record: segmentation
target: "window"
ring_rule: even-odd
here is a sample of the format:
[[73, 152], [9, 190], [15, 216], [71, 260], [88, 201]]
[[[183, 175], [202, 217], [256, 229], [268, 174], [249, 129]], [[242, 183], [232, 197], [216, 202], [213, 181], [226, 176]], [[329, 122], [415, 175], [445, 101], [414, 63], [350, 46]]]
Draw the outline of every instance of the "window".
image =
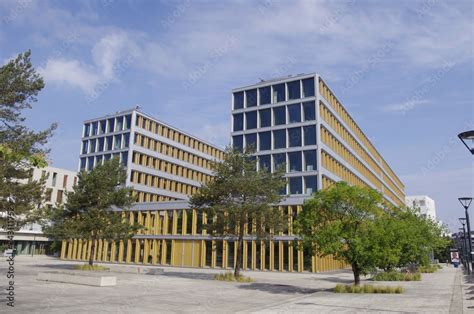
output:
[[299, 81], [289, 82], [287, 83], [288, 89], [288, 98], [291, 99], [299, 99], [300, 97], [300, 81], [298, 80]]
[[53, 172], [52, 181], [52, 185], [53, 187], [56, 186], [57, 177], [57, 173], [55, 172]]
[[286, 154], [284, 153], [280, 153], [278, 154], [274, 154], [273, 157], [273, 162], [274, 170], [278, 169], [282, 167], [285, 168], [286, 160]]
[[58, 203], [62, 203], [63, 201], [63, 190], [59, 190], [57, 191], [57, 195], [56, 202]]
[[115, 123], [115, 119], [113, 118], [109, 119], [108, 120], [108, 132], [114, 132]]
[[311, 121], [316, 119], [315, 108], [315, 102], [313, 101], [309, 101], [311, 102], [307, 102], [303, 103], [303, 109], [304, 117], [304, 121]]
[[116, 149], [120, 149], [121, 147], [121, 135], [115, 135], [114, 138], [114, 147], [115, 151]]
[[106, 131], [106, 120], [103, 120], [99, 122], [99, 134], [103, 134], [106, 133], [107, 129]]
[[244, 92], [237, 92], [235, 93], [234, 94], [234, 110], [237, 109], [242, 109], [244, 106]]
[[317, 188], [317, 180], [316, 176], [306, 176], [308, 177], [304, 177], [305, 187], [305, 194], [312, 194], [316, 192]]
[[288, 131], [289, 143], [289, 147], [296, 147], [301, 146], [302, 142], [301, 135], [301, 128], [297, 127], [299, 128], [289, 128]]
[[253, 134], [246, 134], [245, 137], [246, 147], [250, 147], [249, 146], [253, 147], [253, 149], [256, 149], [257, 147], [257, 134], [255, 133], [251, 133]]
[[45, 192], [45, 197], [46, 201], [52, 202], [52, 195], [53, 189], [51, 188], [47, 188]]
[[131, 125], [131, 115], [127, 115], [126, 117], [125, 115], [125, 125], [124, 129], [130, 129]]
[[233, 147], [239, 150], [243, 150], [243, 136], [241, 135], [237, 136], [233, 136]]
[[271, 87], [269, 86], [267, 87], [263, 87], [259, 89], [259, 95], [260, 105], [264, 105], [272, 103], [271, 102]]
[[239, 131], [243, 130], [243, 114], [241, 113], [239, 114], [234, 114], [233, 117], [233, 121], [234, 125], [233, 126], [233, 131]]
[[74, 177], [73, 182], [73, 186], [76, 186], [77, 184], [77, 177]]
[[285, 89], [285, 84], [276, 84], [278, 85], [273, 85], [273, 103], [281, 102], [286, 100]]
[[102, 165], [103, 163], [103, 155], [98, 155], [100, 156], [96, 156], [95, 165]]
[[302, 80], [303, 90], [303, 98], [306, 97], [311, 97], [315, 95], [314, 82], [314, 78], [310, 78]]
[[82, 136], [87, 137], [90, 135], [90, 124], [85, 124], [84, 127], [84, 135]]
[[84, 142], [83, 140], [82, 147], [82, 154], [87, 154], [88, 152], [88, 142], [86, 139]]
[[246, 105], [247, 109], [249, 107], [257, 106], [257, 90], [255, 89], [251, 90], [246, 91]]
[[90, 157], [88, 157], [88, 161], [87, 170], [89, 171], [93, 169], [94, 165], [94, 157], [92, 156]]
[[316, 170], [316, 150], [310, 150], [308, 151], [303, 151], [305, 163], [305, 170], [308, 171], [312, 171]]
[[113, 136], [108, 136], [106, 139], [106, 150], [112, 150], [113, 148]]
[[290, 152], [289, 154], [288, 152], [289, 164], [289, 171], [292, 172], [297, 171], [301, 171], [302, 169], [302, 165], [301, 152]]
[[97, 135], [98, 131], [98, 122], [94, 122], [90, 125], [92, 125], [92, 136]]
[[103, 137], [99, 138], [97, 140], [98, 145], [97, 146], [97, 151], [100, 152], [104, 151], [104, 142], [105, 138]]
[[111, 159], [111, 154], [105, 154], [104, 157], [105, 162], [106, 161]]
[[314, 125], [310, 125], [312, 126], [307, 126], [303, 127], [304, 137], [304, 144], [305, 146], [312, 145], [316, 145], [316, 126]]
[[129, 147], [130, 137], [130, 133], [124, 133], [123, 136], [124, 147], [127, 148]]
[[271, 148], [271, 132], [269, 131], [267, 132], [263, 132], [259, 133], [259, 150], [270, 150]]
[[128, 152], [122, 152], [121, 155], [121, 162], [124, 167], [128, 166], [127, 165], [128, 157]]
[[96, 146], [96, 139], [92, 139], [91, 141], [90, 139], [90, 152], [93, 153], [95, 152]]
[[293, 178], [289, 178], [290, 195], [291, 194], [302, 194], [302, 182], [301, 177], [291, 177]]
[[81, 158], [80, 161], [80, 170], [84, 170], [86, 167], [86, 158]]
[[277, 130], [273, 131], [273, 148], [275, 149], [282, 148], [286, 148], [286, 130], [284, 129], [280, 130]]
[[67, 186], [68, 175], [64, 175], [63, 180], [63, 188], [66, 188]]
[[286, 124], [286, 111], [284, 106], [279, 107], [273, 108], [274, 120], [274, 125], [279, 125]]
[[271, 109], [265, 109], [259, 111], [260, 121], [260, 127], [270, 127], [271, 125]]
[[271, 156], [269, 155], [261, 155], [263, 156], [259, 156], [259, 170], [265, 170], [269, 172], [271, 171]]
[[289, 123], [301, 122], [301, 108], [300, 104], [296, 104], [292, 105], [289, 105], [288, 108], [289, 119]]
[[246, 123], [246, 129], [253, 129], [257, 128], [257, 112], [255, 111], [251, 111], [253, 112], [247, 112], [245, 113]]
[[123, 117], [119, 117], [115, 120], [117, 121], [116, 126], [116, 131], [122, 131], [123, 129]]

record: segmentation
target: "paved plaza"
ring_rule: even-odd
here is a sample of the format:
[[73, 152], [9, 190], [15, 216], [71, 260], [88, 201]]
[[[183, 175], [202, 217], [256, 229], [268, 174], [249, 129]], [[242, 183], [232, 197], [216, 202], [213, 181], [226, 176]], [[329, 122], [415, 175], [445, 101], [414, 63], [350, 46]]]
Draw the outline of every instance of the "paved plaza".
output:
[[[117, 287], [97, 287], [37, 281], [37, 272], [71, 268], [74, 263], [46, 257], [30, 257], [18, 256], [15, 261], [15, 286], [16, 298], [14, 312], [19, 313], [203, 313], [273, 313], [277, 312], [310, 313], [332, 312], [343, 313], [378, 313], [382, 312], [427, 313], [456, 313], [469, 312], [474, 294], [474, 284], [463, 280], [462, 270], [446, 267], [434, 274], [423, 274], [421, 282], [374, 283], [376, 284], [401, 285], [407, 289], [403, 295], [383, 295], [377, 294], [365, 295], [335, 294], [331, 290], [338, 283], [351, 283], [353, 274], [349, 271], [341, 271], [316, 274], [306, 273], [244, 272], [244, 275], [254, 277], [255, 283], [237, 283], [214, 281], [213, 276], [223, 270], [174, 268], [163, 267], [164, 273], [157, 275], [114, 273], [117, 277]], [[1, 262], [0, 271], [6, 275], [7, 263]], [[0, 312], [8, 312], [8, 308], [3, 301]], [[2, 286], [6, 285], [6, 276], [2, 275]], [[2, 300], [6, 297], [5, 291], [2, 287]]]

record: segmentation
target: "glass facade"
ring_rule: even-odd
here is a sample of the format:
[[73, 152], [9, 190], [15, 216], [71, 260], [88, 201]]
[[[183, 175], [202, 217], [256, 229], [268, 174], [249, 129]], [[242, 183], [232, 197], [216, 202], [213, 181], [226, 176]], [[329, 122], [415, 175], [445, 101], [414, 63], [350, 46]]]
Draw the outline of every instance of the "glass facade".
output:
[[289, 165], [289, 171], [292, 172], [298, 171], [302, 171], [302, 163], [301, 152], [299, 151], [297, 152], [290, 152], [288, 153]]
[[233, 117], [233, 131], [239, 131], [243, 130], [243, 114], [241, 113], [237, 114], [234, 114]]
[[280, 129], [282, 130], [277, 130], [273, 131], [273, 149], [286, 148], [286, 130], [284, 129]]
[[285, 167], [286, 163], [286, 154], [284, 153], [281, 153], [277, 154], [273, 154], [273, 164], [274, 170], [278, 169], [281, 167]]
[[287, 83], [288, 91], [288, 97], [290, 100], [293, 99], [297, 99], [301, 98], [300, 89], [300, 82], [299, 80], [297, 81], [289, 82]]
[[257, 89], [252, 89], [254, 90], [250, 90], [246, 91], [246, 107], [252, 107], [257, 106]]
[[313, 171], [317, 169], [316, 165], [317, 161], [317, 159], [316, 150], [309, 150], [303, 152], [304, 156], [305, 164], [305, 171]]
[[315, 91], [314, 78], [310, 78], [302, 80], [303, 94], [303, 98], [307, 97], [311, 97], [315, 96]]
[[245, 143], [246, 147], [250, 147], [249, 146], [256, 150], [257, 146], [257, 134], [255, 133], [251, 133], [253, 134], [246, 134], [245, 137]]
[[289, 123], [294, 123], [301, 122], [301, 107], [299, 103], [298, 104], [290, 105], [289, 104], [288, 109]]
[[265, 109], [259, 111], [260, 119], [260, 127], [270, 127], [271, 125], [271, 109]]
[[304, 102], [303, 105], [304, 121], [311, 121], [316, 120], [315, 103], [314, 101], [309, 101], [311, 102]]
[[260, 132], [259, 135], [259, 150], [270, 150], [271, 148], [271, 132], [269, 131], [267, 132]]
[[245, 113], [246, 125], [246, 129], [253, 129], [257, 128], [257, 111], [250, 111], [252, 112], [247, 112]]
[[312, 145], [316, 145], [316, 126], [314, 125], [309, 125], [311, 126], [307, 126], [303, 127], [304, 139], [304, 145], [307, 146]]
[[317, 177], [315, 176], [306, 176], [304, 177], [305, 187], [305, 194], [309, 194], [308, 195], [315, 193], [317, 190]]
[[264, 105], [272, 103], [271, 102], [271, 88], [269, 85], [268, 87], [264, 87], [259, 89], [259, 95], [260, 105]]
[[301, 128], [299, 127], [295, 128], [289, 128], [288, 131], [289, 143], [289, 147], [297, 147], [302, 145]]
[[259, 156], [259, 168], [260, 170], [264, 170], [271, 171], [271, 156], [269, 155], [263, 155]]
[[300, 177], [292, 177], [290, 178], [289, 179], [289, 186], [290, 194], [302, 194], [302, 178]]
[[244, 106], [244, 92], [238, 92], [234, 93], [234, 109], [242, 109]]
[[273, 108], [274, 121], [274, 125], [279, 125], [286, 124], [286, 113], [285, 106], [283, 106], [279, 107]]
[[272, 86], [273, 90], [273, 103], [282, 102], [286, 100], [286, 91], [284, 82], [283, 84], [279, 84], [275, 85]]

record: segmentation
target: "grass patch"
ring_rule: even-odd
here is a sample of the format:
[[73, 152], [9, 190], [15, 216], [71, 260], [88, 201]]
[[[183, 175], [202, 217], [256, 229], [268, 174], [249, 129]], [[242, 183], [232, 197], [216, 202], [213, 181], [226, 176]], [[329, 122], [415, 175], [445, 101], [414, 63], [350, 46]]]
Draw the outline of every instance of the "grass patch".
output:
[[337, 284], [334, 290], [335, 293], [358, 293], [381, 294], [400, 294], [405, 292], [404, 288], [400, 286], [393, 287], [391, 286], [381, 286], [367, 285], [359, 286], [351, 285]]
[[249, 277], [246, 277], [241, 275], [237, 277], [235, 277], [233, 273], [229, 272], [222, 274], [218, 274], [214, 276], [214, 279], [220, 281], [230, 281], [241, 282], [245, 282], [250, 283], [248, 282], [253, 282], [253, 279]]
[[74, 269], [76, 270], [91, 271], [108, 271], [109, 269], [109, 268], [102, 266], [98, 265], [94, 265], [90, 266], [89, 264], [84, 264], [82, 265], [74, 265]]
[[430, 264], [432, 265], [424, 266], [420, 266], [418, 270], [422, 273], [433, 273], [441, 269], [441, 267], [440, 265]]
[[410, 273], [390, 272], [383, 272], [377, 274], [373, 276], [372, 280], [377, 281], [420, 281], [421, 279], [421, 274], [419, 273]]

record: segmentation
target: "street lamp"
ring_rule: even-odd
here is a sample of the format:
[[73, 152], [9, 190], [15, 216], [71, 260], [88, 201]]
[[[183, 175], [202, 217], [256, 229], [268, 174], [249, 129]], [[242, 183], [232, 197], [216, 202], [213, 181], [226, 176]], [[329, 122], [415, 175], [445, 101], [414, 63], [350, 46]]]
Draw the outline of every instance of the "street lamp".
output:
[[[461, 132], [463, 133], [458, 134], [458, 136], [459, 138], [472, 154], [474, 155], [474, 130], [470, 130], [472, 131]], [[471, 142], [469, 146], [469, 141]]]
[[464, 267], [466, 267], [468, 271], [468, 274], [470, 274], [469, 262], [467, 250], [466, 239], [466, 229], [465, 231], [466, 218], [459, 218], [460, 223], [462, 224], [462, 228], [460, 228], [460, 231], [464, 232], [462, 233], [463, 235], [461, 245], [463, 251], [462, 253], [464, 257], [463, 259], [463, 263]]
[[471, 235], [470, 222], [469, 218], [468, 209], [473, 199], [472, 197], [460, 197], [462, 198], [458, 198], [458, 199], [465, 210], [465, 217], [467, 226], [467, 230], [468, 236], [467, 235], [468, 243], [468, 250], [469, 248], [468, 260], [471, 264], [471, 268], [474, 265], [472, 257], [472, 244]]

